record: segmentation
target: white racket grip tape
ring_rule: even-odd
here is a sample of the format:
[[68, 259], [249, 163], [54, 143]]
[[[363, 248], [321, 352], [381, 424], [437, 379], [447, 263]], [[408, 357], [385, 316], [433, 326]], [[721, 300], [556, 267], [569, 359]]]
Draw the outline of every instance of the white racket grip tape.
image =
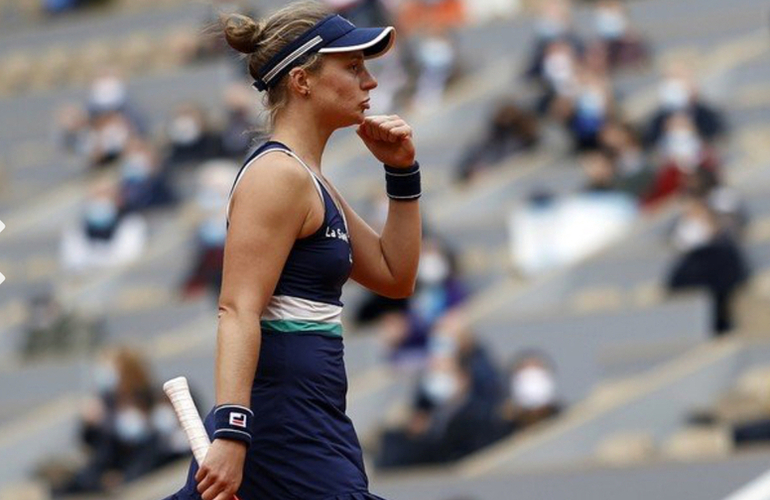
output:
[[168, 381], [163, 385], [163, 389], [172, 404], [181, 426], [187, 436], [194, 456], [199, 465], [203, 463], [208, 450], [210, 446], [210, 441], [198, 411], [196, 408], [190, 393], [188, 383], [185, 377], [181, 376]]

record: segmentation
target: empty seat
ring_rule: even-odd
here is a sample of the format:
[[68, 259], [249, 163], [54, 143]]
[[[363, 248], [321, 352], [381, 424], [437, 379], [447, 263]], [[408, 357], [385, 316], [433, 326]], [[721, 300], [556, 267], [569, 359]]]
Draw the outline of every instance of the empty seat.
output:
[[661, 451], [665, 457], [676, 460], [689, 461], [708, 458], [723, 457], [730, 453], [733, 447], [731, 435], [728, 429], [716, 426], [712, 427], [698, 426], [685, 428], [671, 436], [664, 444]]
[[632, 431], [612, 434], [608, 436], [600, 442], [596, 449], [595, 456], [600, 462], [610, 465], [626, 465], [640, 462], [651, 459], [655, 454], [655, 441], [649, 433], [642, 431]]
[[624, 299], [623, 294], [619, 288], [612, 286], [598, 286], [580, 290], [574, 295], [570, 301], [570, 305], [573, 310], [579, 312], [593, 312], [606, 310], [617, 309], [624, 305]]
[[0, 95], [12, 95], [26, 90], [29, 82], [35, 70], [34, 60], [32, 56], [28, 54], [18, 52], [12, 54], [3, 61], [0, 71]]

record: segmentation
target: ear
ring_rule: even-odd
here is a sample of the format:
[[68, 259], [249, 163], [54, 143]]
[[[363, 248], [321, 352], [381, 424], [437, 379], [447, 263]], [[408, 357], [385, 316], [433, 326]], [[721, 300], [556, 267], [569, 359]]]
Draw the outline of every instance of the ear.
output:
[[307, 71], [299, 67], [291, 69], [288, 75], [289, 82], [289, 88], [294, 92], [302, 96], [308, 96], [310, 93], [310, 85]]

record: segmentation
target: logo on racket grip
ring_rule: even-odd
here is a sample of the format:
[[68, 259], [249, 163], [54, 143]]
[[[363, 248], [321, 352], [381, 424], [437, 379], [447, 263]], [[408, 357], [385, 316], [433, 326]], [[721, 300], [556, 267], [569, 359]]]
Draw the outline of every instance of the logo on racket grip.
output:
[[232, 412], [229, 416], [229, 424], [232, 426], [246, 428], [246, 414], [242, 413]]

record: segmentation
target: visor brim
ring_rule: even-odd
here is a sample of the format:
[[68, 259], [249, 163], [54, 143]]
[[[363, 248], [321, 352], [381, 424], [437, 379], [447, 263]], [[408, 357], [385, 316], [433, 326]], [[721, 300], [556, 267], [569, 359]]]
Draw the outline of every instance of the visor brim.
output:
[[395, 42], [395, 28], [390, 27], [370, 28], [357, 28], [353, 30], [319, 50], [320, 53], [341, 53], [362, 50], [365, 58], [369, 59], [378, 57], [388, 52]]

